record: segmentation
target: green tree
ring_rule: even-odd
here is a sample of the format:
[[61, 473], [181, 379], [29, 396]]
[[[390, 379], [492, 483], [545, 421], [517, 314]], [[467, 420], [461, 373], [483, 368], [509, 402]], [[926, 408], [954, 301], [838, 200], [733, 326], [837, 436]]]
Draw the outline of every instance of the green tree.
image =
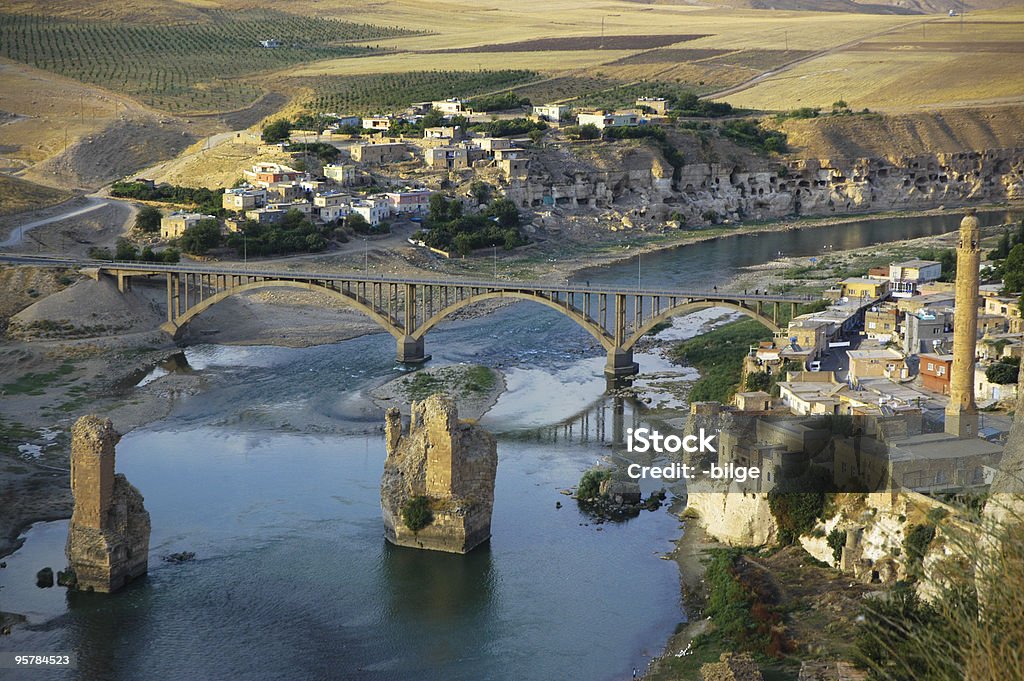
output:
[[135, 227], [143, 232], [150, 233], [159, 232], [162, 214], [160, 210], [151, 206], [143, 206], [136, 215], [135, 223]]
[[510, 199], [504, 198], [498, 198], [489, 207], [486, 213], [488, 217], [493, 217], [502, 228], [518, 228], [520, 224], [520, 219], [519, 212], [514, 203]]
[[1020, 358], [1004, 358], [999, 361], [992, 364], [987, 367], [985, 372], [987, 380], [992, 383], [1003, 385], [1012, 384], [1016, 384], [1019, 378]]
[[470, 184], [469, 194], [476, 200], [478, 204], [485, 204], [490, 200], [492, 189], [488, 183], [480, 180], [475, 180]]
[[262, 137], [263, 141], [269, 144], [275, 144], [288, 140], [291, 132], [291, 123], [286, 119], [277, 119], [265, 125], [262, 130]]
[[1024, 291], [1024, 243], [1017, 243], [1010, 251], [1006, 258], [1004, 276], [1004, 289], [1009, 292], [1019, 292]]
[[125, 238], [119, 238], [116, 243], [115, 258], [117, 260], [134, 260], [138, 259], [138, 249], [132, 242]]
[[194, 225], [185, 229], [179, 240], [179, 245], [185, 252], [196, 255], [204, 254], [208, 249], [218, 247], [221, 242], [221, 233], [219, 220], [208, 218], [199, 221]]

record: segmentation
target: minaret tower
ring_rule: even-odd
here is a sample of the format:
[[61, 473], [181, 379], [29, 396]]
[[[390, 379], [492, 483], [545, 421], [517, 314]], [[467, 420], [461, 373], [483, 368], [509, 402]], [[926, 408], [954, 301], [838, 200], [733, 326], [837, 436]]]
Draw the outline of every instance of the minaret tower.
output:
[[968, 209], [960, 225], [956, 275], [953, 359], [951, 371], [950, 398], [945, 414], [945, 432], [960, 438], [976, 437], [978, 429], [978, 418], [974, 395], [974, 370], [978, 320], [980, 243], [980, 225], [973, 209]]

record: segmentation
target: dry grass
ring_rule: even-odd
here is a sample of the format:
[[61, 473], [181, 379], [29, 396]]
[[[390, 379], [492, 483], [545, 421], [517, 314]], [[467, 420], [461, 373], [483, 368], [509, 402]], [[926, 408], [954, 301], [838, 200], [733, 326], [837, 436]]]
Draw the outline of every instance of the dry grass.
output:
[[809, 106], [829, 107], [836, 100], [843, 99], [856, 109], [909, 110], [966, 103], [1024, 101], [1024, 71], [1020, 67], [1020, 53], [1024, 48], [1024, 32], [1019, 22], [1024, 18], [1024, 10], [1013, 9], [974, 15], [986, 23], [967, 21], [961, 33], [959, 21], [951, 19], [937, 20], [874, 38], [862, 44], [809, 61], [767, 79], [751, 88], [725, 98], [733, 105], [778, 110]]
[[0, 215], [7, 215], [54, 204], [68, 199], [71, 195], [67, 192], [47, 187], [4, 175], [0, 175]]

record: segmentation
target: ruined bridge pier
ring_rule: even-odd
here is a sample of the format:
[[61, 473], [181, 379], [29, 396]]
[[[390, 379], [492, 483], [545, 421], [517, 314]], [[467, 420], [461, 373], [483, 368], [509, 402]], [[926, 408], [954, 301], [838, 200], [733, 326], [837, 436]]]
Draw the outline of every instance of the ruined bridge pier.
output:
[[759, 321], [775, 334], [780, 332], [779, 320], [787, 305], [793, 317], [799, 304], [813, 300], [806, 296], [777, 296], [701, 291], [626, 289], [531, 283], [372, 278], [327, 274], [214, 269], [186, 266], [115, 263], [99, 267], [99, 274], [116, 277], [120, 291], [130, 290], [132, 277], [162, 278], [166, 287], [166, 322], [160, 327], [177, 338], [193, 318], [227, 297], [259, 288], [280, 287], [298, 288], [329, 295], [366, 314], [395, 338], [397, 359], [406, 364], [427, 362], [425, 336], [433, 327], [463, 307], [489, 299], [522, 300], [543, 304], [567, 316], [592, 336], [608, 354], [604, 372], [611, 380], [635, 375], [640, 370], [633, 357], [633, 347], [641, 337], [673, 316], [708, 307], [728, 307]]

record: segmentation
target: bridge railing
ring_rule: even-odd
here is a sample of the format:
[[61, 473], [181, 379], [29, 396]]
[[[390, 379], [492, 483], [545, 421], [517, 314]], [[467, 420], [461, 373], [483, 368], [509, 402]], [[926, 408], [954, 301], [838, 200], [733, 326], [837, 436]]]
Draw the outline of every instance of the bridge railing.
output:
[[537, 282], [454, 279], [433, 279], [414, 277], [395, 277], [337, 272], [296, 271], [207, 266], [184, 264], [151, 263], [132, 261], [63, 258], [45, 256], [0, 256], [1, 261], [36, 261], [75, 267], [92, 267], [125, 271], [225, 275], [295, 280], [342, 280], [355, 283], [381, 283], [472, 288], [540, 293], [545, 292], [686, 298], [797, 303], [815, 302], [821, 298], [811, 295], [789, 295], [718, 290], [685, 290], [599, 286], [584, 286], [541, 281]]

